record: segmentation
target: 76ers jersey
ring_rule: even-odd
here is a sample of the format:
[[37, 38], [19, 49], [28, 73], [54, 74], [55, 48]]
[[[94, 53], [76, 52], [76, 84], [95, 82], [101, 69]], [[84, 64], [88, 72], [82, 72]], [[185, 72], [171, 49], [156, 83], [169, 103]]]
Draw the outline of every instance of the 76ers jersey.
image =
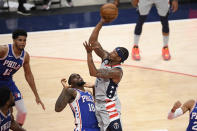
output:
[[9, 44], [8, 47], [8, 51], [7, 55], [3, 58], [0, 58], [0, 80], [8, 80], [12, 79], [13, 74], [20, 69], [20, 68], [23, 64], [25, 55], [25, 51], [22, 51], [21, 56], [20, 56], [17, 58], [14, 53], [13, 49], [13, 45], [11, 44]]
[[188, 128], [187, 126], [187, 131], [197, 131], [197, 104], [196, 102], [195, 106], [190, 114], [190, 118]]
[[6, 113], [6, 117], [0, 110], [0, 131], [9, 131], [11, 124], [11, 114], [10, 109], [7, 114]]
[[72, 103], [69, 104], [73, 112], [74, 118], [75, 116], [75, 124], [76, 126], [75, 131], [84, 131], [84, 129], [98, 129], [98, 123], [95, 114], [95, 106], [93, 97], [90, 92], [86, 92], [76, 89], [77, 93], [77, 95], [75, 99]]

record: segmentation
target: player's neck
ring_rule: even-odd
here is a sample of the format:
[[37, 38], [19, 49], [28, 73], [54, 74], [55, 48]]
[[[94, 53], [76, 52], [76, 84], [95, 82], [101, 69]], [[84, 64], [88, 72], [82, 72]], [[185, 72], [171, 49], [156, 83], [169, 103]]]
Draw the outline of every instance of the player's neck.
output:
[[77, 86], [76, 89], [78, 89], [82, 91], [86, 91], [85, 90], [83, 86]]
[[16, 48], [16, 47], [13, 43], [13, 53], [14, 53], [16, 57], [20, 56], [22, 51]]

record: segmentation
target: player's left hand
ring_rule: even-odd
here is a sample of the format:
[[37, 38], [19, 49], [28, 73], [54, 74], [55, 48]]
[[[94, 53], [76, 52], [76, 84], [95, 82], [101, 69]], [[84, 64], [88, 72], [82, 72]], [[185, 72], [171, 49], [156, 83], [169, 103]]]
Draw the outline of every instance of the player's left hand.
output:
[[43, 103], [38, 96], [37, 98], [36, 96], [36, 102], [37, 104], [41, 104], [41, 105], [43, 109], [44, 111], [45, 109], [45, 107]]
[[89, 88], [94, 88], [94, 84], [89, 83], [85, 83], [84, 86], [84, 87]]
[[92, 47], [90, 43], [86, 43], [88, 42], [86, 40], [83, 44], [87, 52], [88, 53], [92, 53], [93, 48]]
[[173, 0], [172, 3], [172, 12], [176, 12], [178, 9], [178, 0]]

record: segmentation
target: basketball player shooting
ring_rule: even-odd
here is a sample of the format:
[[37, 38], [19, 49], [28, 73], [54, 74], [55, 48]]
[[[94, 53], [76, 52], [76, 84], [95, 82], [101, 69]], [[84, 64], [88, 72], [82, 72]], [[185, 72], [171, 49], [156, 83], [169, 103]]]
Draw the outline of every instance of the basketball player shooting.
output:
[[[85, 48], [87, 52], [87, 61], [90, 75], [96, 77], [95, 90], [95, 97], [96, 115], [101, 131], [122, 131], [122, 127], [120, 119], [121, 106], [120, 103], [117, 93], [118, 84], [121, 80], [123, 75], [123, 72], [121, 67], [121, 63], [125, 61], [128, 57], [128, 53], [129, 54], [127, 49], [123, 47], [118, 47], [116, 48], [111, 52], [110, 53], [104, 50], [101, 45], [98, 41], [98, 36], [101, 29], [103, 25], [107, 21], [103, 18], [101, 18], [101, 19], [96, 26], [93, 31], [89, 39], [89, 43], [85, 42], [83, 43]], [[92, 53], [93, 49], [95, 52], [102, 60], [101, 68], [97, 69], [93, 61]]]

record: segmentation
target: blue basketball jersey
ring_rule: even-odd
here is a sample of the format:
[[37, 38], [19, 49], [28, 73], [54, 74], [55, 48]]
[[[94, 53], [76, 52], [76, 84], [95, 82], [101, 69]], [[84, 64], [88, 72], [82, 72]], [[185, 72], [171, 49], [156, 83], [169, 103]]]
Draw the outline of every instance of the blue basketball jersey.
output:
[[195, 106], [190, 114], [190, 118], [188, 128], [187, 126], [187, 131], [197, 131], [197, 104], [196, 102]]
[[0, 58], [0, 80], [8, 80], [12, 79], [13, 74], [19, 70], [23, 65], [25, 55], [25, 51], [22, 51], [21, 56], [17, 57], [15, 55], [13, 50], [13, 46], [12, 44], [8, 44], [8, 52], [6, 56], [4, 58]]
[[0, 110], [0, 131], [9, 131], [9, 130], [11, 126], [11, 112], [10, 109], [6, 115], [4, 115]]
[[90, 92], [86, 92], [76, 89], [77, 93], [77, 95], [75, 99], [72, 103], [69, 104], [72, 110], [73, 114], [75, 118], [75, 124], [76, 126], [75, 131], [83, 131], [89, 129], [91, 131], [99, 131], [98, 124], [95, 114], [95, 108], [94, 99]]

